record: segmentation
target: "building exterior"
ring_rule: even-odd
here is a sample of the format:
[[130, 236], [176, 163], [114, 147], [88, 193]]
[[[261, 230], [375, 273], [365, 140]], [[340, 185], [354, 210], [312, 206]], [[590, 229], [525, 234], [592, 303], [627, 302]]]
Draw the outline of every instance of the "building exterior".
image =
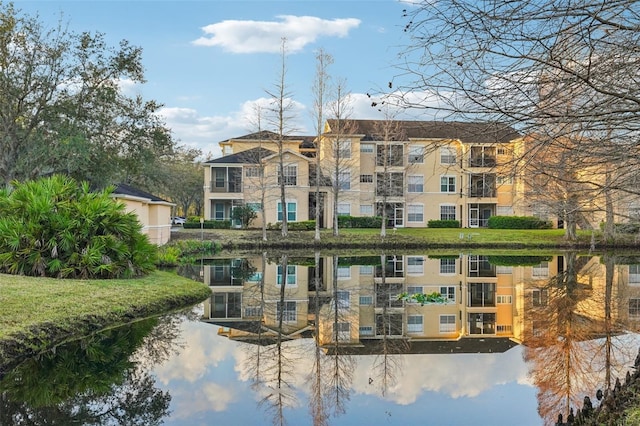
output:
[[112, 197], [123, 203], [127, 212], [132, 212], [136, 214], [142, 226], [142, 232], [148, 235], [150, 242], [161, 246], [170, 240], [171, 232], [171, 212], [175, 204], [136, 188], [120, 183], [112, 193]]
[[[384, 210], [390, 227], [426, 227], [430, 220], [458, 220], [463, 228], [486, 227], [488, 218], [494, 215], [517, 215], [518, 190], [510, 165], [513, 153], [522, 139], [513, 129], [498, 124], [451, 122], [352, 120], [345, 126], [334, 120], [328, 120], [320, 140], [307, 136], [288, 137], [279, 144], [270, 132], [257, 133], [221, 142], [223, 157], [206, 162], [204, 170], [205, 219], [229, 220], [234, 206], [251, 205], [257, 210], [264, 208], [267, 223], [280, 222], [285, 211], [290, 222], [315, 219], [315, 205], [321, 205], [321, 227], [332, 227], [334, 214], [356, 216], [381, 216]], [[281, 206], [279, 184], [282, 178], [286, 182], [286, 210]], [[282, 150], [284, 176], [279, 176], [280, 146]], [[316, 180], [320, 182], [320, 198], [316, 200]], [[261, 214], [252, 226], [261, 226]], [[316, 156], [320, 156], [320, 170], [316, 166]]]

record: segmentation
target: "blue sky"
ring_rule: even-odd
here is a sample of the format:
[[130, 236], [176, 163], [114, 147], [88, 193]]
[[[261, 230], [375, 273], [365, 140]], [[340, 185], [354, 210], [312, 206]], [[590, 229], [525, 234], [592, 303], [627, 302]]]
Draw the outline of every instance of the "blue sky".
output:
[[353, 100], [353, 118], [382, 118], [382, 113], [370, 106], [371, 100], [365, 95], [383, 90], [399, 71], [396, 67], [398, 56], [408, 41], [404, 32], [403, 10], [409, 5], [396, 0], [301, 0], [269, 1], [265, 0], [133, 1], [41, 1], [19, 0], [13, 3], [19, 9], [31, 16], [37, 14], [40, 21], [52, 26], [61, 19], [74, 31], [92, 31], [104, 33], [110, 45], [115, 46], [122, 38], [142, 48], [147, 84], [127, 89], [164, 104], [162, 115], [180, 144], [199, 148], [215, 157], [221, 155], [216, 142], [256, 131], [248, 119], [254, 103], [264, 103], [277, 80], [281, 58], [279, 51], [282, 37], [287, 37], [287, 88], [296, 104], [295, 125], [298, 134], [315, 134], [312, 115], [312, 84], [315, 72], [315, 55], [320, 47], [335, 58], [329, 72], [334, 78], [345, 79]]

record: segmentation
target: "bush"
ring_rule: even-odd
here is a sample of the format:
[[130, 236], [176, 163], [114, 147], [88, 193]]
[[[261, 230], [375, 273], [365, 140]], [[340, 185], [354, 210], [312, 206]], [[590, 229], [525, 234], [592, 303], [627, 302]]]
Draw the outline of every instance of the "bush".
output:
[[550, 229], [552, 226], [551, 222], [530, 216], [493, 216], [488, 219], [488, 228], [495, 229]]
[[113, 187], [93, 193], [86, 182], [80, 184], [71, 178], [57, 175], [35, 181], [13, 182], [13, 189], [0, 190], [0, 272], [22, 275], [88, 279], [101, 278], [124, 278], [143, 275], [155, 269], [157, 249], [141, 231], [142, 227], [134, 213], [126, 213], [124, 204], [111, 198]]
[[232, 209], [232, 219], [235, 220], [240, 221], [243, 229], [247, 229], [251, 222], [257, 218], [257, 213], [252, 207], [244, 205], [246, 206], [238, 206]]
[[[625, 234], [636, 234], [640, 232], [640, 224], [638, 223], [617, 223], [613, 226], [615, 226], [615, 232]], [[601, 228], [603, 229], [605, 224], [601, 224]]]
[[[304, 231], [309, 230], [315, 230], [315, 220], [307, 220], [309, 221], [293, 222], [287, 222], [287, 229], [290, 230]], [[282, 230], [282, 222], [278, 222], [274, 224], [269, 223], [267, 226], [268, 229], [273, 230]]]
[[183, 226], [183, 228], [188, 229], [229, 229], [231, 226], [231, 220], [205, 220], [201, 225], [199, 217], [197, 222], [190, 221], [188, 220]]
[[338, 216], [338, 228], [380, 228], [382, 223], [382, 218], [378, 216], [357, 217], [344, 215], [346, 216]]
[[428, 227], [431, 228], [460, 228], [460, 221], [456, 220], [431, 220], [429, 221], [428, 222]]

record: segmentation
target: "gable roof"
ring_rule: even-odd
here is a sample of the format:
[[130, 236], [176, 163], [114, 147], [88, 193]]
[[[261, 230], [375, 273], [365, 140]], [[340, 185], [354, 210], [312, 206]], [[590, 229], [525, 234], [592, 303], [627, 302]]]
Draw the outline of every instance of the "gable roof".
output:
[[275, 151], [260, 147], [253, 148], [243, 151], [207, 161], [203, 164], [255, 164], [267, 157], [275, 154]]
[[[391, 120], [390, 125], [397, 126], [396, 136], [391, 140], [400, 141], [406, 141], [412, 138], [445, 139], [457, 139], [464, 143], [493, 143], [508, 142], [521, 136], [515, 129], [502, 123], [492, 122], [426, 121]], [[355, 135], [362, 135], [362, 140], [367, 141], [381, 140], [379, 127], [384, 124], [385, 120], [348, 120], [348, 125], [354, 128], [349, 133]], [[331, 119], [326, 121], [330, 129], [335, 127], [337, 120]], [[327, 134], [331, 134], [330, 130]]]
[[147, 199], [154, 202], [165, 203], [169, 203], [168, 201], [149, 193], [133, 187], [127, 184], [119, 183], [114, 190], [111, 195], [116, 197], [121, 196], [126, 196]]
[[[276, 141], [280, 138], [278, 134], [267, 130], [262, 131], [253, 133], [237, 137], [230, 138], [220, 142], [221, 143], [233, 141], [240, 141], [244, 140], [251, 141], [258, 141], [271, 142]], [[283, 138], [284, 141], [300, 141], [303, 143], [312, 143], [315, 138], [314, 136], [292, 135], [284, 135]]]

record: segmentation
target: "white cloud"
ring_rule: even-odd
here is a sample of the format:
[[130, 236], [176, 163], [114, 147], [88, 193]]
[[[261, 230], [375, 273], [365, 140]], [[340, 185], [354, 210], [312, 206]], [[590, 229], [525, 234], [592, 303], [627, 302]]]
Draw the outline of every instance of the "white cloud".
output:
[[295, 53], [322, 36], [341, 37], [347, 36], [350, 30], [359, 26], [361, 20], [353, 18], [349, 18], [328, 20], [311, 16], [279, 15], [277, 21], [227, 20], [206, 26], [201, 29], [207, 34], [191, 43], [202, 46], [219, 46], [232, 53], [279, 53], [281, 48], [281, 41], [283, 37], [287, 39], [286, 46], [289, 53]]

